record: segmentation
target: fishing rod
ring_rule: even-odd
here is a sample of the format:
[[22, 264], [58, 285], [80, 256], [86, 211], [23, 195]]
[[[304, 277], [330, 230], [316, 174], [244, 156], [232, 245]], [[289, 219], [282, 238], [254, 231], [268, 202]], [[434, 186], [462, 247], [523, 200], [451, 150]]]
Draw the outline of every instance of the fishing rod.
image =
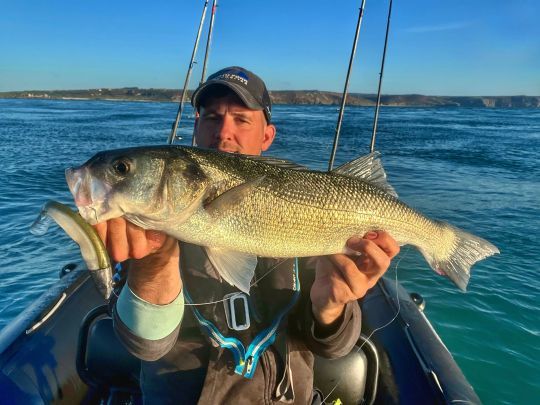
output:
[[[203, 84], [205, 80], [206, 70], [210, 47], [214, 24], [215, 14], [217, 6], [217, 0], [213, 0], [211, 15], [208, 33], [204, 59], [201, 77], [199, 85]], [[192, 146], [195, 146], [195, 135], [193, 132], [192, 137]]]
[[211, 15], [207, 40], [203, 65], [201, 79], [199, 85], [203, 84], [205, 80], [206, 70], [210, 47], [214, 24], [216, 10], [218, 1], [217, 0], [213, 0]]
[[179, 107], [174, 124], [173, 124], [171, 132], [168, 138], [168, 144], [172, 144], [177, 137], [176, 133], [177, 133], [178, 126], [181, 118], [184, 106], [184, 103], [190, 78], [195, 61], [194, 61], [196, 54], [203, 25], [205, 18], [208, 4], [209, 0], [205, 0], [202, 14], [195, 42], [184, 85], [182, 93]]
[[[387, 46], [392, 7], [392, 0], [389, 0], [389, 7], [384, 46], [379, 80], [376, 107], [373, 128], [370, 147], [370, 152], [374, 152], [375, 139], [381, 95], [381, 91], [384, 68]], [[401, 310], [400, 301], [396, 295], [396, 301], [398, 305], [397, 311], [390, 321], [372, 331], [369, 336], [364, 337], [364, 341], [356, 351], [358, 353], [365, 344], [370, 342], [370, 338], [378, 331], [385, 328], [395, 320], [396, 320]], [[336, 135], [334, 139], [334, 147], [329, 165], [329, 172], [332, 168], [333, 162], [337, 145], [342, 116], [342, 112], [340, 109], [340, 115], [336, 131]], [[355, 36], [355, 42], [351, 56], [351, 60], [349, 64], [349, 70], [347, 77], [342, 103], [342, 109], [344, 105], [348, 80], [356, 45], [357, 38]], [[343, 379], [341, 377], [327, 395], [323, 399], [323, 403], [327, 400], [339, 385]], [[404, 256], [401, 256], [395, 267], [396, 273], [395, 272], [396, 293], [398, 290], [397, 266]], [[367, 404], [372, 405], [376, 398], [375, 394]], [[356, 36], [358, 34], [361, 16], [360, 15]], [[364, 0], [362, 3], [360, 14], [362, 14], [362, 9], [364, 5]]]
[[390, 24], [392, 8], [392, 0], [390, 0], [389, 3], [388, 16], [386, 29], [385, 40], [383, 51], [379, 81], [378, 86], [377, 100], [376, 105], [372, 134], [370, 146], [370, 152], [374, 152], [377, 127], [379, 112], [380, 105], [381, 101], [381, 92], [385, 61], [387, 48]]
[[349, 64], [347, 73], [345, 83], [338, 119], [336, 127], [334, 139], [332, 152], [330, 158], [328, 167], [328, 171], [332, 170], [338, 143], [346, 100], [347, 97], [349, 81], [358, 41], [360, 29], [364, 12], [365, 0], [362, 0], [359, 12], [355, 35], [353, 43], [353, 47], [351, 52]]

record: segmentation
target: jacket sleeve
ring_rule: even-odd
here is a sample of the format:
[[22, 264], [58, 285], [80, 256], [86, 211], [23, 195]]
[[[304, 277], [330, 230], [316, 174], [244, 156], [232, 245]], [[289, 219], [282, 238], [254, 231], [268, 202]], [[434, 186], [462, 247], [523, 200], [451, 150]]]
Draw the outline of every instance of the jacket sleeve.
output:
[[177, 340], [184, 309], [184, 301], [182, 291], [174, 301], [166, 305], [154, 305], [135, 295], [126, 282], [113, 308], [113, 321], [115, 333], [130, 353], [143, 360], [154, 361], [162, 357], [169, 352]]
[[346, 305], [343, 313], [337, 322], [333, 325], [332, 330], [325, 330], [324, 334], [318, 333], [316, 322], [311, 309], [310, 291], [315, 275], [315, 270], [306, 265], [306, 260], [302, 260], [300, 267], [301, 289], [302, 293], [300, 302], [292, 316], [292, 320], [295, 325], [298, 332], [309, 350], [322, 357], [329, 358], [338, 358], [347, 355], [358, 341], [361, 330], [361, 311], [358, 301], [350, 302]]

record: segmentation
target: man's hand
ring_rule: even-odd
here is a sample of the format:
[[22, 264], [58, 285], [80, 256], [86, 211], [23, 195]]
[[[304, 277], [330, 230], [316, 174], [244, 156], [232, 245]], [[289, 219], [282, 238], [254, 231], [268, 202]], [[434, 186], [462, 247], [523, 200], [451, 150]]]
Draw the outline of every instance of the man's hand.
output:
[[310, 292], [313, 315], [320, 326], [330, 326], [341, 316], [347, 303], [363, 297], [370, 288], [372, 288], [389, 267], [392, 258], [399, 254], [399, 247], [395, 240], [386, 232], [368, 232], [363, 238], [352, 238], [347, 241], [347, 246], [353, 251], [360, 253], [360, 255], [347, 255], [341, 254], [318, 257], [316, 264], [316, 277]]
[[117, 218], [94, 225], [98, 234], [103, 241], [112, 259], [118, 262], [122, 262], [128, 259], [141, 259], [150, 254], [158, 251], [165, 243], [167, 238], [166, 234], [157, 231], [149, 230], [145, 230], [127, 221], [123, 218]]
[[179, 270], [179, 246], [177, 240], [161, 232], [150, 230], [145, 230], [127, 221], [123, 218], [116, 218], [108, 221], [95, 225], [98, 234], [103, 241], [112, 259], [118, 262], [122, 262], [131, 259], [129, 263], [128, 282], [130, 289], [138, 296], [151, 303], [161, 305], [171, 303], [178, 295], [182, 287]]

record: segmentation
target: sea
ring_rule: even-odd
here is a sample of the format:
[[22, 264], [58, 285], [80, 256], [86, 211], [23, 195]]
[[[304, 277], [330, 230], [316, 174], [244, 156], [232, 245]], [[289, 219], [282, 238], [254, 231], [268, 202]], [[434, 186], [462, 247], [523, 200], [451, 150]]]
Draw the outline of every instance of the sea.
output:
[[[382, 107], [378, 126], [376, 148], [380, 151], [389, 180], [403, 201], [431, 217], [444, 220], [487, 239], [500, 248], [501, 254], [474, 265], [467, 293], [460, 292], [448, 279], [435, 275], [414, 248], [402, 247], [402, 260], [388, 272], [388, 277], [396, 277], [408, 291], [420, 293], [426, 301], [425, 313], [484, 403], [491, 404], [531, 404], [540, 399], [540, 282], [538, 262], [540, 251], [540, 109], [415, 108]], [[0, 107], [0, 329], [6, 325], [58, 280], [60, 270], [67, 262], [81, 263], [78, 247], [55, 225], [43, 237], [35, 236], [28, 230], [46, 201], [55, 200], [74, 206], [64, 178], [64, 169], [81, 164], [98, 151], [129, 146], [165, 144], [178, 107], [174, 103], [71, 100], [2, 99]], [[339, 111], [335, 106], [276, 105], [272, 114], [279, 134], [267, 155], [289, 159], [313, 169], [326, 170]], [[347, 107], [335, 163], [341, 164], [369, 151], [374, 109], [366, 107]], [[188, 105], [180, 125], [181, 144], [190, 144], [194, 119], [193, 112]]]

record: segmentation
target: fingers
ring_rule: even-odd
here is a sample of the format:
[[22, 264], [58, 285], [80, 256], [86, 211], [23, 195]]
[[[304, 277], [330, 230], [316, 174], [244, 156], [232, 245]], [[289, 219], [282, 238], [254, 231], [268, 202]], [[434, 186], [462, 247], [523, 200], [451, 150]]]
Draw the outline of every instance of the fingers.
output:
[[399, 245], [387, 232], [379, 231], [377, 232], [370, 232], [365, 235], [363, 239], [357, 238], [352, 238], [348, 240], [347, 247], [361, 254], [352, 256], [342, 255], [333, 255], [328, 257], [333, 266], [346, 283], [354, 296], [359, 298], [365, 295], [366, 291], [374, 286], [378, 280], [386, 272], [390, 265], [391, 259], [399, 253]]
[[356, 250], [363, 254], [361, 257], [364, 261], [356, 263], [364, 266], [359, 266], [364, 273], [377, 273], [382, 270], [385, 271], [389, 267], [391, 260], [390, 255], [372, 241], [368, 240], [362, 240], [354, 245]]
[[347, 246], [351, 249], [361, 252], [364, 246], [366, 246], [364, 241], [368, 240], [372, 242], [388, 255], [387, 256], [391, 259], [396, 256], [400, 252], [400, 248], [398, 244], [390, 235], [390, 234], [384, 231], [371, 231], [366, 234], [362, 239], [356, 237], [350, 238], [347, 242]]
[[355, 260], [360, 270], [373, 277], [380, 278], [389, 267], [392, 259], [399, 253], [400, 248], [396, 241], [386, 232], [382, 231], [374, 232], [367, 232], [363, 239], [355, 238], [348, 239], [347, 247], [363, 254], [364, 261], [360, 262]]
[[95, 225], [94, 226], [98, 234], [98, 235], [105, 245], [106, 247], [107, 239], [107, 231], [108, 225], [107, 227], [107, 222], [103, 222]]
[[145, 230], [127, 221], [123, 218], [117, 218], [98, 224], [94, 226], [99, 236], [103, 241], [111, 258], [115, 261], [121, 262], [131, 258], [136, 259], [140, 259], [162, 248], [167, 240], [167, 235], [157, 231]]
[[128, 245], [128, 253], [129, 257], [136, 259], [140, 259], [148, 254], [150, 250], [148, 246], [149, 245], [146, 236], [145, 230], [131, 223], [126, 222], [126, 238]]
[[[355, 298], [363, 297], [368, 289], [372, 287], [375, 283], [371, 283], [370, 280], [374, 277], [365, 269], [360, 268], [364, 266], [359, 266], [357, 262], [345, 255], [338, 254], [340, 255], [334, 255], [328, 256], [329, 262], [332, 267], [338, 271], [339, 274]], [[363, 261], [367, 259], [359, 259]]]
[[108, 221], [107, 234], [107, 240], [106, 244], [108, 252], [115, 261], [120, 262], [127, 260], [129, 257], [129, 245], [127, 237], [127, 226], [126, 221], [122, 218], [116, 218]]
[[161, 248], [165, 243], [167, 239], [167, 235], [161, 232], [152, 230], [146, 230], [145, 232], [145, 236], [148, 242], [148, 248], [154, 251]]

